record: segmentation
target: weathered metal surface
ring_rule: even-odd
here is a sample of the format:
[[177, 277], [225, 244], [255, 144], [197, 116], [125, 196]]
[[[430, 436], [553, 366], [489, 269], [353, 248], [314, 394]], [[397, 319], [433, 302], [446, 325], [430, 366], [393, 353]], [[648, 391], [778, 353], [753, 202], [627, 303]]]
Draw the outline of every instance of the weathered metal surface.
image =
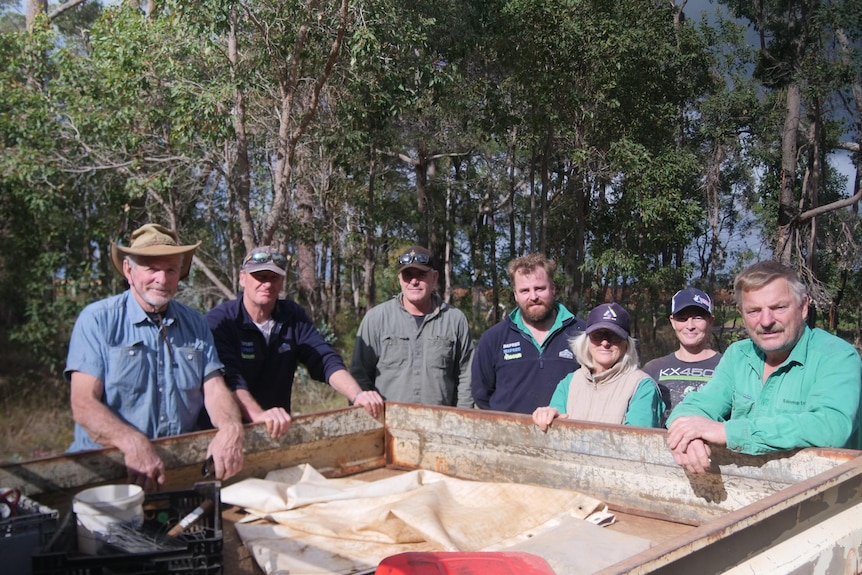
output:
[[[375, 420], [362, 409], [346, 409], [295, 418], [285, 436], [276, 440], [270, 439], [262, 425], [247, 426], [245, 434], [245, 462], [242, 472], [229, 482], [253, 476], [262, 477], [267, 471], [305, 462], [310, 463], [324, 474], [342, 475], [384, 466], [384, 429], [382, 416]], [[65, 509], [72, 496], [84, 486], [125, 480], [126, 472], [122, 455], [117, 449], [101, 449], [9, 464], [0, 465], [0, 486], [16, 487], [47, 505]], [[201, 469], [214, 430], [154, 440], [153, 445], [165, 463], [167, 471], [165, 490], [186, 489], [201, 478]]]
[[646, 551], [628, 558], [595, 575], [647, 574], [664, 575], [683, 573], [797, 573], [848, 574], [859, 573], [858, 557], [862, 547], [862, 457], [810, 478], [738, 510], [734, 511]]
[[809, 450], [753, 457], [715, 448], [712, 455], [715, 473], [690, 477], [674, 462], [665, 444], [666, 431], [661, 430], [561, 421], [542, 433], [528, 416], [483, 412], [459, 413], [450, 409], [401, 404], [387, 405], [388, 460], [395, 466], [428, 468], [460, 477], [492, 481], [510, 481], [576, 489], [607, 502], [612, 506], [693, 524], [703, 523], [760, 500], [792, 484], [833, 468], [857, 454], [846, 450]]
[[[862, 459], [849, 450], [811, 449], [754, 457], [714, 448], [712, 473], [689, 477], [673, 461], [665, 445], [666, 431], [561, 421], [543, 433], [526, 416], [415, 405], [387, 403], [385, 415], [376, 419], [355, 408], [297, 417], [286, 436], [274, 442], [260, 425], [246, 428], [246, 461], [243, 471], [233, 481], [300, 463], [309, 463], [328, 476], [340, 476], [378, 469], [429, 469], [468, 479], [517, 482], [576, 489], [606, 502], [613, 508], [638, 516], [648, 527], [650, 517], [695, 526], [657, 540], [657, 545], [601, 571], [601, 575], [661, 573], [858, 573], [862, 541]], [[72, 495], [85, 486], [126, 479], [122, 456], [117, 450], [99, 450], [0, 466], [0, 485], [19, 487], [46, 505], [65, 510]], [[213, 432], [205, 432], [155, 441], [168, 469], [168, 489], [184, 489], [200, 479], [200, 468]], [[260, 573], [241, 546], [227, 520], [225, 562], [231, 573]]]

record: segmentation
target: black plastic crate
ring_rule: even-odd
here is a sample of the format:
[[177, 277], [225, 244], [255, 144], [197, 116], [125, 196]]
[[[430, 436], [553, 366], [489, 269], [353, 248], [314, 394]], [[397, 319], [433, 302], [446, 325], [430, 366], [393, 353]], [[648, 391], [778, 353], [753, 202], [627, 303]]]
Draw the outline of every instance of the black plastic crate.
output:
[[1, 491], [9, 496], [3, 498], [4, 509], [11, 514], [4, 519], [0, 519], [0, 560], [3, 572], [27, 575], [31, 574], [31, 556], [47, 544], [57, 530], [59, 514], [56, 510], [46, 507], [12, 489], [5, 489]]
[[140, 553], [132, 553], [107, 545], [99, 555], [84, 555], [77, 551], [77, 525], [74, 513], [68, 513], [54, 538], [44, 550], [32, 556], [32, 575], [221, 575], [223, 571], [223, 537], [221, 517], [220, 482], [200, 482], [191, 490], [146, 494], [144, 502], [144, 521], [140, 531], [144, 536], [163, 542], [168, 530], [208, 499], [213, 502], [212, 508], [174, 540], [182, 545], [178, 548]]

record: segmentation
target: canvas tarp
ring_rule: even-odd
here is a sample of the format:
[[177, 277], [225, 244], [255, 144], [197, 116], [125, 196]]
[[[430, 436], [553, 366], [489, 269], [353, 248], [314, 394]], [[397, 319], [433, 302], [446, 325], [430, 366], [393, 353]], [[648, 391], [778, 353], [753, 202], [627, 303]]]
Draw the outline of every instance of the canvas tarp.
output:
[[[384, 557], [408, 551], [453, 551], [514, 550], [535, 552], [544, 556], [559, 574], [562, 565], [603, 545], [596, 538], [625, 555], [615, 557], [615, 561], [649, 546], [648, 541], [610, 533], [585, 520], [592, 514], [597, 523], [610, 517], [601, 501], [573, 491], [518, 484], [492, 483], [460, 480], [427, 470], [414, 471], [371, 482], [350, 478], [328, 479], [306, 464], [269, 473], [265, 479], [248, 479], [222, 489], [222, 501], [246, 509], [249, 517], [236, 525], [238, 534], [266, 574], [308, 575], [370, 573]], [[560, 539], [568, 540], [567, 532], [579, 541], [566, 543], [557, 558], [542, 542], [558, 547]], [[600, 559], [599, 564], [608, 565], [608, 559]]]

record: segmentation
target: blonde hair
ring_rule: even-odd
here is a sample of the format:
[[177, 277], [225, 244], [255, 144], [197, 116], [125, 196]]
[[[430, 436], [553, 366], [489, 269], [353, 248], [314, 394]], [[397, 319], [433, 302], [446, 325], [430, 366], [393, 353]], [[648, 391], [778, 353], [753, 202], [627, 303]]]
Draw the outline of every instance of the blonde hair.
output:
[[[578, 362], [592, 371], [596, 366], [589, 348], [589, 337], [585, 332], [569, 340], [569, 345]], [[636, 341], [633, 337], [629, 336], [626, 341], [626, 351], [617, 363], [622, 364], [621, 371], [624, 374], [639, 369], [639, 357], [636, 345]]]
[[533, 253], [512, 260], [508, 265], [507, 269], [510, 280], [514, 287], [515, 275], [519, 272], [525, 275], [530, 273], [537, 268], [543, 268], [552, 283], [557, 265], [555, 261], [547, 258], [542, 253]]

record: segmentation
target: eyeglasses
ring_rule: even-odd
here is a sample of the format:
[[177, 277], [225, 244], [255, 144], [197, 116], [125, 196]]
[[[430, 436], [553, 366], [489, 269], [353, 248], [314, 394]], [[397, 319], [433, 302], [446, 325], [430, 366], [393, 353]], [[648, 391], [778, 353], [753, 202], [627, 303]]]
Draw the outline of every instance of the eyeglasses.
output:
[[262, 264], [271, 261], [278, 267], [285, 270], [286, 264], [286, 256], [280, 253], [256, 252], [248, 255], [244, 261], [243, 266], [251, 261], [258, 264]]
[[598, 330], [588, 334], [590, 341], [595, 344], [601, 344], [604, 340], [613, 345], [620, 344], [624, 339], [615, 333], [608, 330]]
[[398, 259], [400, 265], [407, 265], [415, 262], [422, 265], [428, 265], [431, 260], [431, 256], [424, 254], [417, 254], [413, 252], [400, 255]]

